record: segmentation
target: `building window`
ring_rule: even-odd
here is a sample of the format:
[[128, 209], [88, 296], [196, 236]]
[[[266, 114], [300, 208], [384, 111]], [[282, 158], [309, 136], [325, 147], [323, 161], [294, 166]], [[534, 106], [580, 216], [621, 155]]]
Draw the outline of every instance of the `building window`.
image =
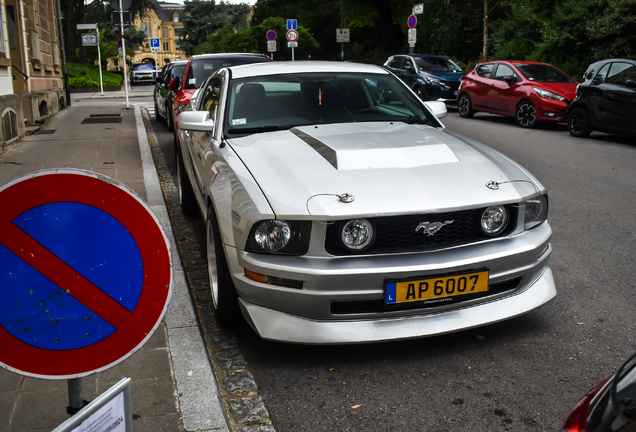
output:
[[163, 50], [164, 52], [168, 52], [169, 50], [169, 42], [163, 42]]
[[145, 33], [147, 39], [148, 38], [152, 38], [152, 27], [150, 22], [141, 22], [141, 31]]
[[179, 22], [179, 17], [177, 13], [175, 12], [173, 16], [173, 22]]
[[40, 39], [39, 36], [39, 32], [32, 28], [30, 29], [31, 47], [31, 56], [33, 60], [41, 61]]
[[168, 36], [168, 28], [166, 27], [162, 27], [162, 36], [163, 38], [167, 38]]
[[3, 134], [5, 143], [18, 138], [17, 116], [14, 110], [8, 107], [2, 114], [2, 122]]

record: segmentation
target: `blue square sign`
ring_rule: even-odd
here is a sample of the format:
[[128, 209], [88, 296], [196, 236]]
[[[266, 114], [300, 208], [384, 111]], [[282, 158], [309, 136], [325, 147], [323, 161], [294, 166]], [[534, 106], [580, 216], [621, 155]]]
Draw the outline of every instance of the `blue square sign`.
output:
[[160, 46], [160, 39], [158, 38], [150, 38], [150, 47], [153, 48], [159, 48]]
[[287, 19], [287, 30], [297, 30], [297, 19]]

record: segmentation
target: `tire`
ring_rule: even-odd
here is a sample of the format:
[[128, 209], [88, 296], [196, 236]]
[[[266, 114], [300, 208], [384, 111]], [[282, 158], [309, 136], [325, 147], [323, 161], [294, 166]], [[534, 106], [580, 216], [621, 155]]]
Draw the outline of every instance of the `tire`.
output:
[[155, 118], [157, 121], [161, 121], [162, 118], [160, 114], [159, 113], [157, 104], [156, 99], [154, 102]]
[[536, 111], [532, 103], [528, 101], [523, 101], [518, 104], [515, 114], [516, 123], [520, 126], [524, 128], [534, 128], [537, 124]]
[[466, 93], [462, 93], [458, 101], [458, 111], [461, 117], [466, 118], [472, 118], [475, 112], [472, 107], [472, 103], [470, 97]]
[[589, 136], [592, 131], [591, 122], [589, 116], [587, 112], [584, 108], [580, 107], [576, 107], [568, 114], [567, 123], [568, 130], [572, 136], [580, 138], [584, 138]]
[[238, 296], [235, 287], [234, 287], [221, 240], [219, 228], [213, 208], [210, 206], [207, 211], [206, 224], [206, 241], [207, 263], [210, 288], [217, 319], [220, 324], [227, 326], [234, 326], [240, 323], [242, 316], [238, 302]]
[[181, 152], [178, 146], [176, 146], [176, 151], [177, 187], [181, 206], [184, 213], [189, 216], [195, 215], [197, 211], [197, 204], [195, 195], [190, 181], [187, 175], [182, 157]]
[[174, 130], [172, 119], [172, 111], [171, 106], [170, 106], [166, 104], [166, 124], [169, 131], [174, 131]]

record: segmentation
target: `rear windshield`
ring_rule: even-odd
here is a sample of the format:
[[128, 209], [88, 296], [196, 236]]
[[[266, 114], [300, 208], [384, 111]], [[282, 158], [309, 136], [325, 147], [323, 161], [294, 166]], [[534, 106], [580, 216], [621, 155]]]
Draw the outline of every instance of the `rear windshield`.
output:
[[171, 70], [171, 76], [172, 78], [177, 77], [181, 78], [185, 69], [186, 65], [180, 65], [178, 66], [174, 66]]
[[575, 81], [567, 75], [551, 65], [529, 64], [516, 64], [515, 67], [521, 72], [524, 77], [530, 81], [540, 82], [561, 83], [575, 83]]
[[193, 59], [184, 86], [185, 89], [198, 89], [204, 83], [206, 79], [219, 69], [227, 67], [253, 63], [266, 62], [272, 61], [268, 57], [253, 56], [255, 57], [218, 58], [203, 59]]

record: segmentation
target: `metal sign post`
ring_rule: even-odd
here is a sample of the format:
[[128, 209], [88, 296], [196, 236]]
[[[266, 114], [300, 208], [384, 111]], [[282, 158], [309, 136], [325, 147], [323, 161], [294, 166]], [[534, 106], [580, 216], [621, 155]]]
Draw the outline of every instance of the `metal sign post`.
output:
[[[126, 63], [125, 37], [124, 32], [125, 31], [124, 27], [123, 6], [122, 1], [124, 0], [119, 0], [119, 9], [121, 28], [121, 36], [123, 56], [123, 72], [125, 93], [126, 103], [126, 109], [129, 109], [128, 86], [127, 82]], [[130, 4], [130, 1], [127, 2]]]
[[268, 48], [268, 52], [270, 52], [270, 56], [273, 61], [273, 54], [276, 50], [276, 41], [277, 35], [276, 31], [272, 30], [269, 30], [266, 34], [266, 36], [268, 40], [267, 44]]
[[288, 42], [288, 47], [292, 47], [292, 61], [294, 61], [294, 48], [298, 46], [297, 42], [299, 38], [299, 33], [295, 30], [289, 30], [286, 35]]

